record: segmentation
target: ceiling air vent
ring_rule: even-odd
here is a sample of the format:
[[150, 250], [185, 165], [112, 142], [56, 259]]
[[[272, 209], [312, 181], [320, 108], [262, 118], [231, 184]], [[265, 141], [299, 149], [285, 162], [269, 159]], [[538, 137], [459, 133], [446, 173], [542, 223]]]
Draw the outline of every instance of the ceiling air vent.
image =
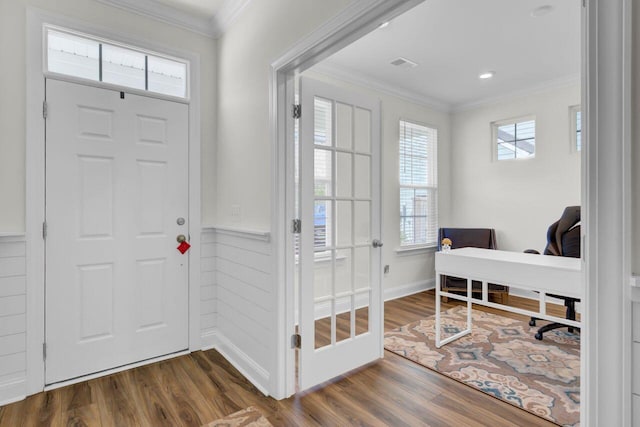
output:
[[417, 66], [418, 64], [412, 61], [402, 57], [398, 57], [398, 58], [392, 61], [391, 62], [392, 65], [407, 69], [413, 68]]

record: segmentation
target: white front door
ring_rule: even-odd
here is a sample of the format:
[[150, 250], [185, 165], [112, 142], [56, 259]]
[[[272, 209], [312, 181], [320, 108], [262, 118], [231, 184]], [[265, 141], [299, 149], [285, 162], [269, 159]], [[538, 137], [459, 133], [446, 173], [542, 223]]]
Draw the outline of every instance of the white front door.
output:
[[299, 380], [303, 390], [382, 357], [383, 351], [382, 304], [380, 268], [381, 261], [380, 238], [380, 116], [379, 101], [303, 77], [300, 85], [302, 110], [300, 125], [301, 175], [301, 247], [300, 328], [301, 340]]
[[47, 223], [46, 252], [46, 383], [50, 384], [182, 350], [188, 349], [188, 252], [184, 255], [177, 250], [177, 235], [188, 235], [188, 105], [60, 81], [47, 80], [46, 89], [48, 112], [46, 123], [46, 219]]

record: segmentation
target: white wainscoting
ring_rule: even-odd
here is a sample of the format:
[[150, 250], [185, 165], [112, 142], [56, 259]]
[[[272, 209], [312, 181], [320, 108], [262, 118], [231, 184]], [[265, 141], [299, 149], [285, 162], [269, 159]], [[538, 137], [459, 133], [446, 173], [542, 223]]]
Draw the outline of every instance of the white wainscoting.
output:
[[23, 399], [26, 395], [26, 244], [24, 235], [17, 235], [1, 234], [0, 239], [0, 406], [5, 404]]
[[269, 339], [271, 335], [270, 325], [272, 316], [273, 291], [272, 286], [273, 269], [272, 252], [269, 233], [265, 232], [225, 228], [204, 227], [202, 237], [202, 281], [201, 296], [202, 318], [202, 349], [215, 348], [249, 380], [264, 393], [268, 395], [270, 358], [275, 349]]
[[632, 423], [634, 427], [640, 426], [640, 303], [634, 301], [632, 308], [632, 334], [633, 338], [632, 353], [632, 361], [631, 365], [632, 371]]

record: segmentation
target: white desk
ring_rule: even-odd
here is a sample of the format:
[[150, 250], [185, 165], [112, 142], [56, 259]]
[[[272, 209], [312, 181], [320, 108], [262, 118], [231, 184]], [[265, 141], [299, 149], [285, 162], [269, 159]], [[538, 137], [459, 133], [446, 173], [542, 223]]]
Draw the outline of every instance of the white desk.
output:
[[[436, 280], [436, 347], [440, 347], [471, 332], [472, 323], [471, 312], [473, 303], [573, 326], [580, 327], [580, 322], [552, 316], [546, 313], [546, 294], [554, 294], [583, 299], [581, 261], [577, 258], [550, 256], [476, 248], [461, 248], [443, 252], [437, 252], [435, 258]], [[488, 301], [488, 283], [506, 285], [510, 287], [539, 292], [539, 311], [531, 311], [494, 303]], [[441, 296], [467, 302], [467, 329], [441, 341]], [[451, 276], [467, 279], [467, 292], [466, 296], [441, 291], [441, 276]], [[472, 281], [482, 282], [482, 299], [472, 299]]]

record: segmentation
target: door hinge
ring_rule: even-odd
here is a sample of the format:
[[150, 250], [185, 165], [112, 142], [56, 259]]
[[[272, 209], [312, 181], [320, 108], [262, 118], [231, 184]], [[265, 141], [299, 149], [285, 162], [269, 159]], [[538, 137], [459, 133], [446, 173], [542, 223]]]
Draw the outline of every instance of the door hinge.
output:
[[44, 221], [42, 227], [42, 238], [46, 240], [48, 230], [48, 226], [46, 221]]
[[301, 104], [294, 104], [293, 107], [293, 118], [295, 118], [297, 119], [301, 117], [302, 107], [301, 109]]
[[44, 119], [46, 119], [48, 116], [48, 105], [46, 101], [47, 100], [43, 101], [42, 110], [42, 114]]
[[299, 219], [296, 219], [292, 220], [292, 233], [296, 234], [300, 234], [301, 232], [301, 220]]
[[47, 347], [46, 343], [43, 343], [42, 347], [43, 351], [43, 360], [46, 360], [47, 352]]
[[293, 334], [291, 337], [291, 348], [301, 348], [301, 335], [299, 334]]

